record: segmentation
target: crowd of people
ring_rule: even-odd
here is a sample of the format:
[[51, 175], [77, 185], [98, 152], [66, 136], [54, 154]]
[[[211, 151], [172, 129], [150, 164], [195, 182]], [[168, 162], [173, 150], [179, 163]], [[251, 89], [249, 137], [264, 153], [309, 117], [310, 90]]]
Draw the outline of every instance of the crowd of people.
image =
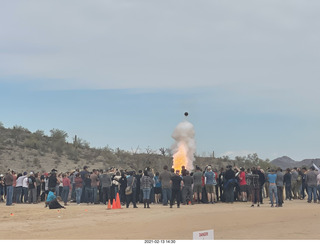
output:
[[[250, 202], [252, 207], [262, 205], [265, 198], [269, 198], [269, 204], [273, 207], [282, 207], [285, 200], [299, 199], [304, 200], [307, 196], [307, 202], [320, 203], [320, 172], [315, 167], [286, 169], [284, 173], [281, 168], [263, 170], [259, 166], [246, 169], [230, 166], [218, 170], [209, 164], [204, 170], [197, 166], [194, 171], [190, 172], [183, 167], [178, 170], [164, 166], [162, 172], [155, 172], [148, 167], [138, 171], [119, 170], [114, 167], [104, 170], [94, 169], [90, 171], [86, 165], [82, 170], [77, 169], [71, 172], [58, 173], [54, 168], [49, 173], [31, 172], [17, 173], [13, 170], [9, 170], [5, 175], [0, 174], [0, 201], [5, 202], [7, 206], [23, 203], [36, 204], [42, 202], [50, 208], [63, 208], [71, 202], [78, 204], [107, 204], [115, 199], [119, 193], [120, 203], [127, 208], [132, 204], [133, 208], [138, 208], [137, 203], [143, 204], [144, 208], [150, 208], [150, 204], [161, 204], [169, 207], [192, 204], [214, 204], [218, 202], [232, 203], [235, 201]], [[62, 201], [61, 205], [58, 200]]]

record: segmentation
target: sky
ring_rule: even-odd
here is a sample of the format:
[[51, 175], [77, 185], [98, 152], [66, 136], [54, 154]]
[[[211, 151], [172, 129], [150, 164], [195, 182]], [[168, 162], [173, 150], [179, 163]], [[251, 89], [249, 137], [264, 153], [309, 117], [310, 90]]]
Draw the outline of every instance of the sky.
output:
[[49, 136], [52, 128], [64, 130], [71, 140], [75, 135], [89, 142], [91, 146], [117, 148], [130, 151], [151, 149], [170, 148], [174, 142], [171, 136], [177, 124], [184, 120], [184, 112], [189, 112], [188, 121], [194, 125], [196, 135], [197, 155], [208, 156], [214, 151], [216, 157], [227, 155], [231, 157], [257, 153], [259, 157], [272, 159], [286, 155], [298, 161], [307, 158], [319, 158], [320, 118], [319, 112], [320, 44], [320, 1], [289, 0], [283, 1], [264, 0], [258, 1], [170, 0], [58, 1], [0, 1], [0, 120], [7, 129], [19, 124], [31, 131], [42, 130]]

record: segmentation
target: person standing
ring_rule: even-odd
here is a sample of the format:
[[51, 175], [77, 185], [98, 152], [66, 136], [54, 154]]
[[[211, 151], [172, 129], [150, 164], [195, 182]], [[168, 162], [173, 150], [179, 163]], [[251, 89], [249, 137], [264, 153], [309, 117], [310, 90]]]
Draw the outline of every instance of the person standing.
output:
[[62, 174], [62, 180], [63, 186], [62, 195], [62, 199], [64, 203], [64, 206], [67, 206], [68, 198], [70, 189], [71, 190], [72, 189], [70, 180], [67, 176], [66, 174]]
[[267, 175], [269, 184], [269, 193], [271, 205], [272, 208], [274, 205], [274, 197], [275, 199], [275, 203], [276, 203], [275, 207], [278, 207], [278, 199], [277, 188], [276, 184], [277, 174], [276, 174], [274, 169], [271, 169], [269, 174]]
[[140, 180], [140, 185], [142, 189], [143, 193], [143, 198], [144, 208], [150, 208], [149, 203], [150, 205], [150, 197], [151, 189], [154, 183], [154, 180], [149, 176], [149, 172], [145, 170], [143, 175]]
[[199, 205], [202, 199], [202, 175], [203, 175], [201, 170], [200, 167], [196, 166], [196, 172], [194, 172], [192, 178], [193, 176], [193, 188], [194, 198], [197, 202]]
[[123, 170], [121, 173], [121, 178], [119, 179], [120, 189], [120, 200], [122, 205], [125, 205], [126, 201], [125, 188], [126, 190], [127, 184], [127, 179], [126, 174]]
[[318, 198], [318, 202], [320, 205], [320, 172], [318, 172], [317, 179], [317, 184]]
[[[137, 208], [136, 203], [136, 190], [137, 190], [136, 186], [137, 186], [136, 182], [136, 178], [134, 177], [134, 173], [135, 172], [131, 171], [127, 179], [127, 186], [131, 186], [132, 187], [132, 191], [131, 194], [126, 195], [126, 208], [129, 208], [130, 202], [132, 202], [134, 208]], [[149, 176], [149, 173], [148, 174]]]
[[[82, 194], [81, 198], [81, 202], [87, 202], [87, 199], [85, 197], [85, 179], [86, 179], [88, 174], [90, 175], [88, 168], [88, 166], [84, 166], [82, 171], [80, 173], [80, 177], [82, 178], [83, 182]], [[90, 187], [91, 189], [91, 186]]]
[[[263, 171], [260, 167], [259, 165], [257, 168], [257, 172], [259, 176], [259, 182], [260, 188], [259, 192], [260, 196], [259, 195], [260, 203], [263, 204], [263, 196], [262, 192], [264, 192], [264, 187], [269, 186], [269, 182], [266, 182], [266, 180], [265, 175]], [[268, 196], [268, 187], [266, 192], [267, 198]]]
[[4, 178], [3, 174], [0, 174], [0, 202], [4, 202], [3, 196], [4, 194]]
[[212, 170], [211, 166], [208, 166], [206, 169], [204, 176], [205, 176], [205, 186], [207, 194], [208, 203], [215, 203], [215, 184], [216, 186], [215, 174]]
[[28, 193], [29, 199], [28, 201], [30, 205], [31, 203], [35, 204], [37, 203], [36, 184], [36, 180], [34, 176], [34, 173], [32, 172], [30, 172], [28, 179]]
[[193, 202], [193, 191], [192, 189], [193, 179], [190, 175], [189, 171], [187, 169], [185, 172], [185, 177], [184, 175], [182, 179], [183, 183], [182, 194], [182, 199], [183, 205], [188, 204], [189, 200], [193, 206], [194, 203]]
[[293, 199], [297, 199], [298, 197], [298, 190], [299, 192], [298, 185], [298, 176], [297, 167], [295, 167], [292, 169], [291, 176], [291, 183], [292, 193]]
[[11, 171], [13, 178], [13, 185], [12, 183], [13, 189], [13, 193], [12, 202], [15, 203], [16, 203], [16, 193], [17, 195], [16, 190], [16, 183], [17, 177], [16, 172], [12, 170], [12, 173]]
[[[152, 184], [150, 194], [150, 203], [153, 203], [154, 205], [155, 200], [155, 196], [154, 187]], [[152, 178], [150, 179], [154, 179], [154, 169], [149, 167], [146, 168], [146, 170], [148, 171], [148, 175]]]
[[317, 204], [317, 174], [315, 171], [315, 167], [313, 166], [311, 166], [309, 171], [306, 175], [306, 180], [308, 195], [308, 203], [311, 203], [312, 201], [312, 196], [315, 204], [316, 202]]
[[278, 206], [281, 207], [282, 207], [283, 203], [284, 203], [283, 200], [283, 186], [284, 176], [282, 172], [282, 169], [279, 167], [277, 170], [277, 175], [276, 182], [278, 198]]
[[291, 171], [288, 167], [286, 170], [285, 176], [284, 174], [284, 181], [286, 196], [286, 200], [292, 200], [291, 187]]
[[36, 196], [37, 202], [40, 202], [41, 189], [41, 185], [40, 172], [36, 172], [38, 173], [35, 173], [36, 187]]
[[225, 202], [224, 189], [223, 190], [224, 186], [223, 187], [224, 180], [224, 176], [225, 172], [223, 166], [222, 168], [221, 166], [220, 171], [218, 178], [219, 190], [220, 200], [221, 202]]
[[247, 188], [246, 175], [245, 170], [242, 166], [240, 169], [239, 177], [239, 181], [241, 197], [241, 201], [246, 202], [247, 202]]
[[102, 203], [106, 205], [108, 200], [110, 200], [110, 202], [112, 198], [111, 195], [111, 184], [112, 182], [111, 175], [108, 170], [104, 170], [103, 174], [101, 175], [100, 180], [102, 192]]
[[159, 179], [159, 174], [160, 176], [159, 172], [156, 172], [156, 173], [154, 177], [154, 187], [155, 199], [155, 203], [159, 204], [161, 200], [161, 183]]
[[159, 175], [159, 181], [161, 182], [162, 190], [162, 202], [164, 206], [167, 206], [168, 204], [168, 202], [171, 198], [172, 193], [171, 188], [171, 177], [173, 176], [170, 171], [169, 173], [168, 167], [166, 164], [163, 168], [164, 171]]
[[4, 182], [6, 187], [6, 206], [11, 206], [13, 203], [12, 198], [13, 200], [13, 176], [11, 170], [9, 169], [4, 178]]
[[93, 195], [92, 197], [93, 199], [93, 203], [96, 204], [97, 202], [98, 185], [99, 184], [98, 171], [95, 169], [93, 169], [93, 171], [91, 175], [90, 174], [91, 182], [91, 187]]
[[252, 203], [251, 207], [254, 207], [254, 204], [257, 203], [258, 208], [260, 205], [260, 199], [259, 199], [261, 195], [260, 193], [261, 189], [260, 182], [261, 182], [259, 179], [259, 173], [258, 175], [259, 170], [257, 170], [254, 166], [252, 169], [252, 174], [248, 175], [248, 178], [250, 182], [251, 195], [252, 199]]
[[306, 167], [303, 167], [301, 170], [302, 185], [301, 186], [301, 196], [300, 200], [304, 200], [305, 198], [307, 186], [306, 185], [306, 174], [307, 170]]
[[48, 173], [45, 172], [40, 178], [41, 182], [41, 187], [42, 191], [41, 196], [41, 201], [45, 201], [46, 198], [49, 192], [49, 188], [48, 186], [49, 180]]
[[181, 187], [181, 183], [182, 179], [179, 174], [181, 172], [178, 170], [177, 169], [175, 175], [171, 177], [171, 189], [172, 193], [170, 203], [170, 207], [171, 209], [173, 205], [175, 200], [177, 201], [177, 208], [180, 208], [180, 201]]
[[83, 181], [80, 175], [80, 173], [76, 173], [76, 176], [74, 180], [75, 184], [75, 190], [76, 198], [76, 202], [79, 206], [81, 202], [82, 191], [83, 187]]
[[26, 178], [26, 176], [22, 176], [22, 175], [20, 172], [17, 176], [16, 185], [16, 197], [15, 202], [17, 203], [21, 203], [21, 202], [22, 191], [23, 179]]
[[[120, 182], [119, 182], [121, 178], [121, 175], [119, 171], [116, 171], [115, 175], [112, 179], [112, 186], [114, 194], [114, 195], [115, 200], [118, 192], [120, 197]], [[139, 199], [140, 194], [137, 194], [137, 197], [139, 197], [135, 199]], [[139, 178], [139, 182], [141, 177], [140, 175], [139, 175], [137, 179]], [[138, 187], [137, 189], [139, 189]]]
[[79, 171], [79, 169], [74, 170], [72, 173], [71, 173], [69, 178], [71, 183], [72, 188], [71, 191], [71, 202], [76, 202], [75, 186], [75, 179], [76, 175]]
[[233, 192], [235, 181], [235, 173], [232, 169], [232, 166], [230, 165], [228, 165], [224, 177], [224, 183], [225, 201], [228, 203], [233, 203], [234, 201], [234, 192]]
[[143, 203], [143, 194], [142, 189], [140, 185], [142, 174], [142, 170], [140, 170], [139, 170], [137, 175], [136, 173], [137, 187], [137, 193], [136, 198], [137, 202]]
[[53, 169], [50, 174], [48, 184], [49, 191], [56, 192], [55, 189], [56, 191], [56, 185], [58, 184], [58, 180], [56, 175], [56, 171]]
[[24, 172], [24, 176], [26, 176], [23, 180], [22, 189], [22, 193], [21, 202], [26, 203], [27, 203], [29, 198], [28, 193], [28, 185], [29, 185], [28, 181], [28, 177], [27, 172]]
[[302, 172], [300, 168], [297, 168], [298, 175], [297, 180], [297, 187], [298, 195], [298, 199], [301, 199], [302, 198], [301, 194], [302, 190]]
[[61, 198], [62, 194], [63, 187], [62, 178], [62, 173], [63, 172], [59, 173], [57, 179], [58, 177], [58, 182], [56, 186], [56, 192], [57, 196], [60, 196]]
[[85, 174], [84, 186], [85, 192], [85, 196], [84, 198], [86, 203], [89, 205], [89, 201], [92, 205], [94, 201], [93, 200], [93, 195], [92, 191], [90, 174]]

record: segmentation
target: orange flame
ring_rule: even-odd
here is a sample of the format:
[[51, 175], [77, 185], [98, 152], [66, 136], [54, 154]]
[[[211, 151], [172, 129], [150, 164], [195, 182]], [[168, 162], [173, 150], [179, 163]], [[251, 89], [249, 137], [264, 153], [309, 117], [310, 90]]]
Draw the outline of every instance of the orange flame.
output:
[[175, 171], [179, 169], [181, 173], [181, 170], [182, 166], [186, 166], [187, 162], [187, 152], [186, 147], [182, 142], [179, 146], [178, 150], [173, 156], [173, 167]]

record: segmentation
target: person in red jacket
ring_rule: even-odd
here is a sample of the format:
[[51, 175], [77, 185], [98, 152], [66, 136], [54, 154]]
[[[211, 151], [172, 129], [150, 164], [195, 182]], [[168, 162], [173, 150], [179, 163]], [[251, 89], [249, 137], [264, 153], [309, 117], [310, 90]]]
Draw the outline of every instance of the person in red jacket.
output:
[[67, 176], [66, 174], [62, 174], [62, 181], [63, 185], [62, 196], [62, 200], [63, 200], [65, 207], [67, 204], [68, 200], [69, 192], [71, 189], [71, 184], [70, 180]]
[[241, 197], [241, 201], [246, 202], [247, 200], [247, 188], [246, 175], [245, 170], [242, 166], [240, 169], [239, 177], [239, 181]]

